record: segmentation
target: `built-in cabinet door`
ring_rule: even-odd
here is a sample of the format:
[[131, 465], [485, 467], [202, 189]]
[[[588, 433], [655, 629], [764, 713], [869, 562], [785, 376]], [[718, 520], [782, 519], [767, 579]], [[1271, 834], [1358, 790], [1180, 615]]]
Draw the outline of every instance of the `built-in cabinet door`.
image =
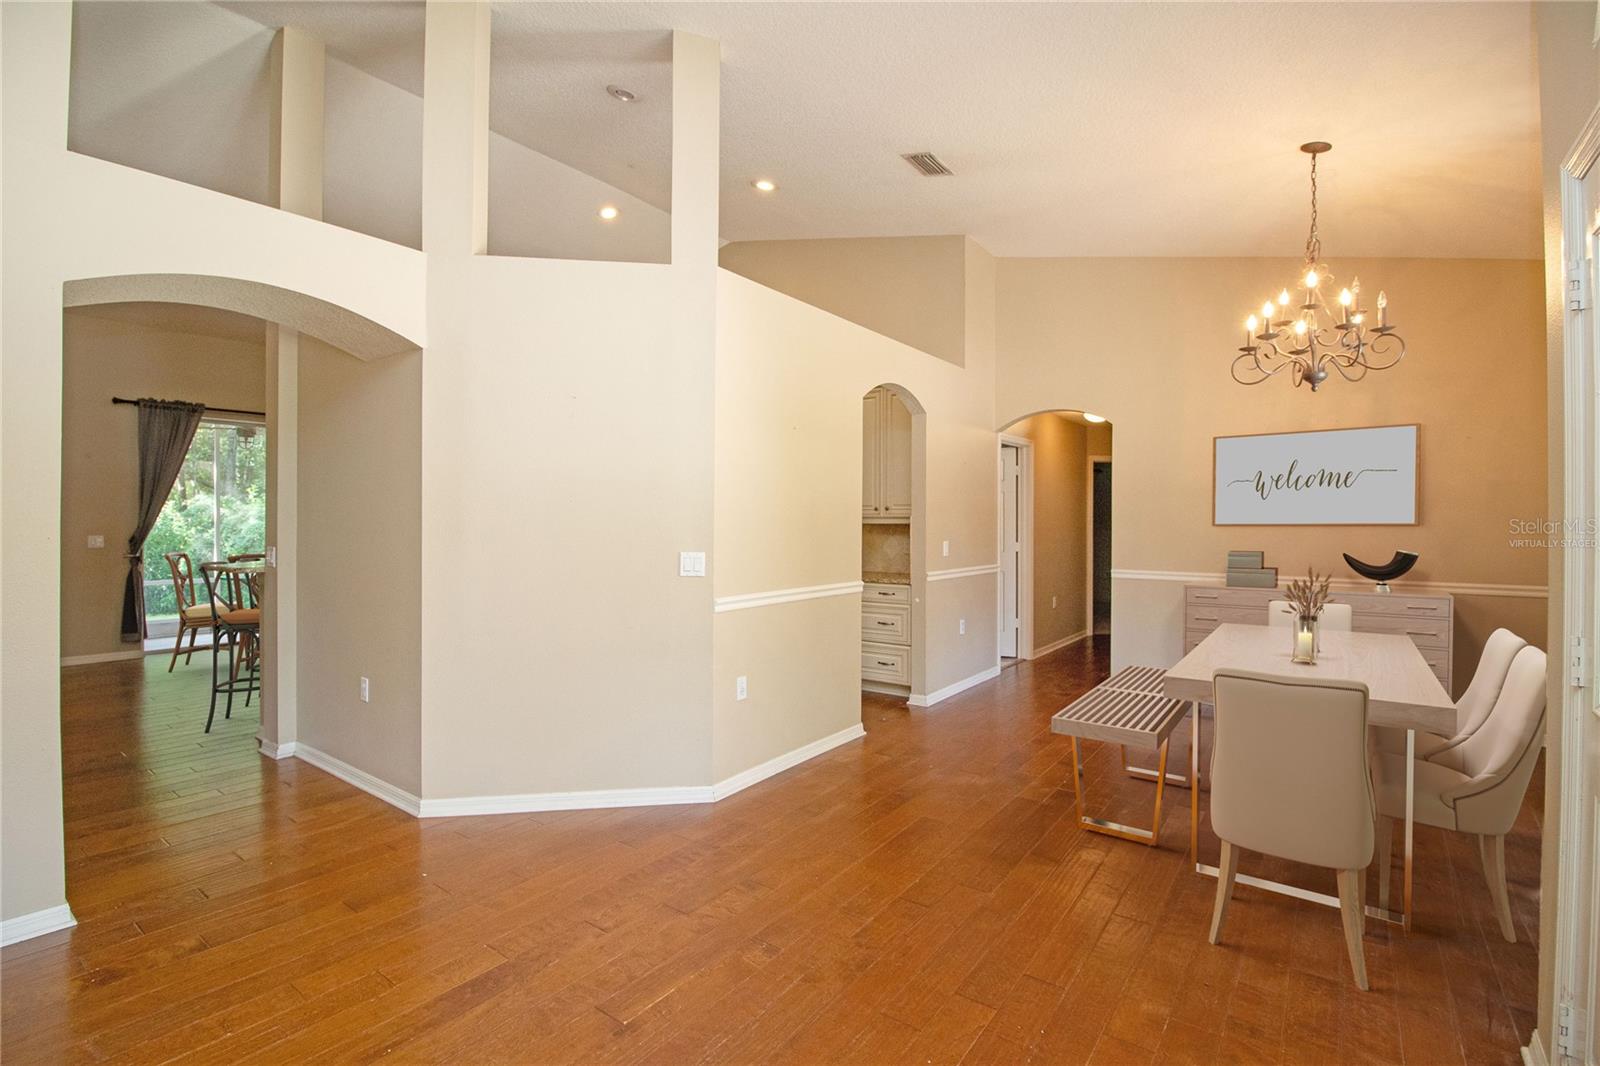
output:
[[880, 448], [882, 411], [887, 394], [879, 387], [866, 394], [863, 400], [863, 449], [862, 510], [864, 519], [882, 517], [881, 487], [882, 483], [882, 453]]
[[881, 448], [884, 454], [883, 465], [883, 481], [880, 493], [880, 505], [887, 516], [909, 520], [912, 513], [911, 487], [912, 483], [911, 429], [912, 413], [897, 396], [885, 391], [882, 401], [884, 432]]

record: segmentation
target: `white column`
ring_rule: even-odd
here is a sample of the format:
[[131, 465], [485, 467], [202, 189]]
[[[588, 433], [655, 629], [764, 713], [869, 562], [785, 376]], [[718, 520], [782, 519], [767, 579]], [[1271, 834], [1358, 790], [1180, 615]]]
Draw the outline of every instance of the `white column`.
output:
[[[297, 562], [298, 386], [299, 333], [270, 324], [266, 335], [267, 415], [267, 542], [276, 556], [276, 567], [267, 582], [262, 624], [263, 666], [259, 741], [264, 752], [280, 758], [297, 739], [297, 634], [298, 584]], [[312, 218], [321, 218], [324, 165], [325, 53], [323, 42], [295, 27], [283, 27], [275, 38], [272, 55], [275, 77], [269, 187], [279, 208]]]
[[483, 255], [487, 250], [488, 198], [488, 132], [490, 37], [490, 4], [480, 1], [428, 0], [426, 11], [424, 87], [423, 185], [423, 251], [433, 254]]

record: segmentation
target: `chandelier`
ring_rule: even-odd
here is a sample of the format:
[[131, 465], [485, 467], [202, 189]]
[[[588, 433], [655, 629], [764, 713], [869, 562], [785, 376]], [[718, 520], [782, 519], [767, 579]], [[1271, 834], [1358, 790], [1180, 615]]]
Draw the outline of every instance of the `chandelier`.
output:
[[1387, 295], [1380, 291], [1376, 303], [1378, 319], [1375, 326], [1368, 324], [1368, 312], [1362, 307], [1359, 277], [1338, 292], [1336, 310], [1322, 294], [1333, 291], [1333, 275], [1322, 262], [1317, 210], [1317, 156], [1333, 146], [1321, 141], [1301, 145], [1301, 150], [1311, 155], [1311, 222], [1306, 244], [1304, 274], [1293, 285], [1300, 304], [1294, 306], [1289, 287], [1262, 305], [1259, 316], [1251, 314], [1245, 323], [1245, 342], [1231, 366], [1232, 377], [1241, 384], [1256, 385], [1287, 369], [1295, 388], [1307, 383], [1314, 393], [1329, 376], [1330, 368], [1349, 381], [1359, 381], [1369, 371], [1391, 369], [1405, 355], [1405, 342], [1388, 322]]

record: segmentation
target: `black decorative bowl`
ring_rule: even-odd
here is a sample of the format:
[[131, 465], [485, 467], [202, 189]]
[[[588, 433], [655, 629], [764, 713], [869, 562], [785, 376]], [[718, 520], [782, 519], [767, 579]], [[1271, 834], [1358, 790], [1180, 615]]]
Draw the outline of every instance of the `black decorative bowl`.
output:
[[1391, 559], [1385, 564], [1374, 564], [1363, 562], [1344, 552], [1343, 557], [1346, 562], [1356, 573], [1377, 582], [1376, 591], [1386, 593], [1390, 591], [1388, 583], [1404, 575], [1412, 569], [1419, 557], [1418, 553], [1406, 551], [1397, 551]]

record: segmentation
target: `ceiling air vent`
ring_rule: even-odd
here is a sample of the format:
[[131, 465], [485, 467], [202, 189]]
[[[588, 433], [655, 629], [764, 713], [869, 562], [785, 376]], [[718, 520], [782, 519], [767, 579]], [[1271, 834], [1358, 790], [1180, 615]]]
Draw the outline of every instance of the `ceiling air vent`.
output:
[[925, 176], [949, 176], [954, 173], [941, 161], [934, 154], [926, 152], [921, 152], [901, 155], [903, 159]]

